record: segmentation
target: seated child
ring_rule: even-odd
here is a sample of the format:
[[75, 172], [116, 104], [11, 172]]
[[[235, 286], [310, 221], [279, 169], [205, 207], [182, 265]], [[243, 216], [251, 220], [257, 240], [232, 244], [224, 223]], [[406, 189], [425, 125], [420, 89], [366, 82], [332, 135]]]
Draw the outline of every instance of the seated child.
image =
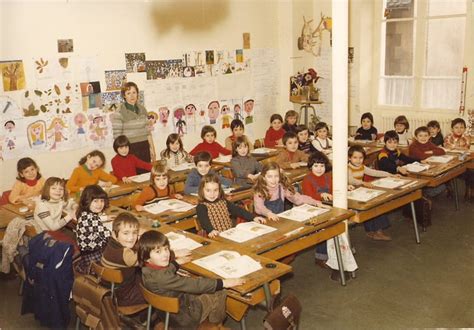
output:
[[292, 132], [296, 133], [297, 126], [298, 116], [297, 112], [293, 110], [288, 110], [285, 115], [283, 128], [285, 131], [286, 132]]
[[415, 139], [409, 147], [409, 156], [414, 159], [418, 161], [423, 160], [431, 156], [436, 155], [444, 155], [445, 151], [441, 148], [430, 142], [430, 137], [428, 128], [426, 126], [422, 126], [417, 128], [414, 133]]
[[377, 130], [373, 125], [374, 121], [373, 119], [373, 115], [369, 112], [367, 112], [361, 115], [361, 127], [358, 128], [356, 132], [355, 139], [356, 140], [372, 140], [372, 141], [376, 140], [377, 136]]
[[307, 126], [302, 124], [297, 126], [296, 133], [298, 138], [299, 146], [298, 144], [298, 149], [306, 153], [311, 153], [315, 151], [316, 151], [310, 139], [309, 130]]
[[328, 154], [332, 153], [332, 142], [330, 138], [328, 137], [329, 133], [329, 128], [326, 123], [322, 122], [318, 122], [315, 127], [315, 137], [312, 142], [313, 147], [317, 150], [327, 155]]
[[254, 203], [255, 213], [273, 221], [278, 221], [278, 214], [285, 211], [285, 199], [296, 205], [300, 205], [305, 203], [316, 206], [322, 206], [322, 203], [308, 196], [299, 194], [291, 184], [286, 176], [281, 172], [280, 167], [276, 162], [269, 162], [263, 166], [261, 174], [257, 179], [257, 182], [254, 189]]
[[273, 114], [270, 118], [271, 127], [267, 130], [265, 135], [264, 142], [265, 147], [267, 147], [271, 148], [277, 146], [281, 146], [283, 145], [282, 140], [284, 133], [285, 135], [285, 130], [282, 128], [283, 120], [282, 116], [278, 114]]
[[26, 204], [33, 197], [40, 196], [45, 180], [41, 175], [38, 166], [34, 160], [28, 157], [22, 158], [17, 162], [17, 171], [18, 175], [8, 198], [10, 203], [15, 204], [23, 203]]
[[444, 147], [448, 149], [469, 150], [470, 146], [470, 135], [466, 133], [466, 122], [461, 118], [455, 118], [451, 123], [452, 133], [448, 134], [444, 140]]
[[124, 183], [128, 183], [132, 182], [131, 177], [137, 175], [137, 168], [147, 171], [147, 172], [151, 170], [151, 163], [146, 162], [140, 159], [133, 154], [129, 153], [130, 142], [128, 138], [124, 135], [120, 135], [115, 139], [113, 144], [113, 148], [117, 155], [112, 158], [111, 163], [114, 175], [118, 180], [122, 180]]
[[402, 145], [408, 145], [409, 143], [409, 136], [408, 132], [409, 128], [409, 124], [408, 120], [405, 115], [401, 115], [397, 117], [396, 117], [394, 121], [394, 128], [399, 137], [399, 144]]
[[256, 217], [249, 212], [233, 203], [226, 200], [224, 196], [224, 192], [220, 184], [219, 177], [215, 174], [206, 174], [202, 179], [199, 188], [198, 196], [199, 198], [199, 203], [196, 208], [197, 218], [201, 226], [210, 238], [218, 237], [219, 233], [229, 229], [236, 225], [236, 218], [239, 217], [247, 221], [255, 221], [259, 223], [265, 223], [266, 219], [258, 216]]
[[[232, 135], [226, 138], [225, 141], [225, 148], [232, 151], [232, 145], [235, 140], [239, 137], [243, 137], [247, 139], [249, 138], [244, 134], [244, 125], [242, 121], [238, 119], [233, 119], [230, 126], [232, 133]], [[249, 143], [250, 152], [251, 151], [253, 150], [253, 146]]]
[[402, 166], [413, 162], [416, 160], [407, 156], [401, 152], [398, 148], [398, 140], [400, 135], [394, 130], [389, 130], [384, 135], [384, 143], [385, 145], [378, 155], [378, 168], [383, 171], [393, 174], [399, 173], [403, 175], [407, 175], [408, 171]]
[[76, 217], [78, 222], [75, 230], [78, 244], [81, 255], [79, 262], [77, 262], [75, 268], [77, 272], [84, 274], [89, 273], [91, 262], [98, 262], [101, 258], [103, 250], [106, 246], [111, 233], [103, 223], [102, 217], [104, 209], [107, 209], [109, 202], [106, 192], [99, 185], [88, 185], [83, 191], [80, 198], [79, 206], [76, 213]]
[[245, 186], [249, 185], [249, 181], [255, 181], [259, 174], [262, 168], [262, 164], [250, 155], [250, 144], [245, 137], [237, 137], [233, 143], [233, 147], [231, 163], [231, 168], [234, 178], [235, 183], [241, 186]]
[[190, 153], [192, 156], [196, 156], [200, 152], [205, 151], [209, 153], [213, 159], [219, 157], [219, 154], [230, 155], [231, 151], [223, 147], [217, 142], [215, 140], [217, 136], [216, 130], [211, 125], [207, 125], [202, 128], [201, 135], [203, 142], [199, 143]]
[[105, 267], [113, 269], [120, 269], [123, 276], [123, 282], [116, 286], [114, 293], [119, 306], [127, 306], [139, 304], [146, 304], [140, 289], [141, 278], [138, 266], [136, 244], [139, 234], [139, 221], [130, 213], [122, 212], [113, 220], [112, 227], [112, 236], [109, 240], [102, 255], [101, 264]]
[[437, 146], [443, 147], [444, 142], [444, 138], [442, 133], [441, 130], [439, 122], [435, 120], [433, 120], [428, 122], [427, 126], [430, 134], [430, 141]]
[[75, 211], [75, 203], [72, 201], [68, 202], [68, 194], [65, 188], [65, 180], [55, 177], [49, 177], [46, 181], [41, 194], [41, 200], [36, 203], [34, 213], [34, 226], [37, 233], [40, 233], [44, 231], [57, 231], [64, 227], [69, 222], [76, 219]]
[[186, 163], [190, 163], [193, 161], [193, 157], [184, 150], [183, 143], [178, 133], [172, 133], [167, 137], [166, 144], [166, 149], [160, 152], [161, 160], [166, 162], [167, 166], [171, 169], [176, 166]]
[[168, 171], [167, 167], [161, 163], [155, 163], [151, 169], [150, 182], [149, 186], [144, 187], [142, 191], [132, 204], [137, 211], [143, 211], [144, 209], [143, 205], [151, 203], [162, 199], [175, 198], [181, 199], [183, 197], [179, 194], [176, 194], [174, 190], [173, 186], [168, 184], [169, 180]]
[[[212, 163], [211, 155], [207, 152], [203, 151], [196, 154], [194, 158], [194, 162], [196, 166], [187, 176], [185, 184], [184, 193], [188, 195], [191, 194], [197, 194], [200, 183], [203, 176], [209, 173], [215, 173], [211, 168], [211, 161]], [[220, 176], [221, 183], [225, 186], [231, 187], [232, 182], [228, 179]]]
[[[381, 177], [396, 176], [387, 172], [371, 169], [363, 164], [366, 155], [362, 146], [350, 146], [348, 153], [349, 158], [348, 167], [348, 183], [351, 185], [362, 185], [371, 189], [372, 184], [363, 181], [364, 177], [364, 174], [375, 177]], [[371, 220], [364, 222], [364, 227], [367, 233], [367, 236], [372, 239], [378, 241], [390, 241], [391, 237], [382, 230], [390, 226], [389, 220], [386, 213]]]
[[74, 193], [79, 192], [89, 185], [94, 185], [98, 184], [100, 180], [105, 182], [105, 187], [110, 187], [112, 184], [117, 182], [117, 177], [107, 173], [103, 169], [105, 162], [105, 156], [100, 150], [93, 150], [79, 160], [79, 166], [75, 168], [71, 176], [66, 185], [70, 193]]
[[226, 314], [226, 293], [222, 289], [241, 285], [246, 282], [241, 279], [215, 279], [188, 277], [184, 277], [177, 274], [179, 267], [178, 260], [173, 260], [168, 239], [165, 235], [157, 231], [148, 231], [141, 236], [138, 243], [138, 258], [139, 264], [142, 268], [142, 277], [145, 288], [159, 295], [178, 298], [179, 302], [179, 313], [170, 313], [170, 324], [174, 327], [195, 329], [202, 323], [220, 324], [224, 321]]
[[280, 152], [277, 157], [276, 161], [282, 169], [295, 169], [299, 167], [303, 167], [307, 166], [306, 161], [307, 163], [309, 155], [298, 149], [299, 145], [297, 135], [292, 132], [288, 132], [284, 134], [282, 141], [285, 149]]

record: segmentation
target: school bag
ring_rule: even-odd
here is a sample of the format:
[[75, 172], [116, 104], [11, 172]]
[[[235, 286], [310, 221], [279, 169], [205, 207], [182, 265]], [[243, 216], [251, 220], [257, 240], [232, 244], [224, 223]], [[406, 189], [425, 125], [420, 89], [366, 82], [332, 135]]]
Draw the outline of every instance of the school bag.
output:
[[100, 280], [92, 275], [80, 275], [75, 278], [73, 286], [72, 295], [75, 305], [76, 314], [82, 324], [86, 325], [89, 328], [97, 330], [116, 329], [120, 329], [119, 314], [116, 301], [112, 297], [110, 289], [104, 287], [100, 285]]
[[[282, 297], [281, 303], [271, 309], [271, 312], [268, 313], [264, 319], [264, 329], [269, 330], [296, 330], [299, 324], [302, 308], [301, 304], [298, 299], [294, 294], [290, 294], [283, 298]], [[274, 305], [278, 304], [275, 301]]]

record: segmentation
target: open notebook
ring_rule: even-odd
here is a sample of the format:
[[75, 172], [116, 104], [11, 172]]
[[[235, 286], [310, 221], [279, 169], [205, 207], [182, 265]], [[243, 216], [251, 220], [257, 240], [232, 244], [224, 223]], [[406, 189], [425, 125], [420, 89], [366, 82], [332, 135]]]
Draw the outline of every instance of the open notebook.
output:
[[374, 186], [382, 188], [393, 189], [403, 186], [411, 182], [410, 181], [410, 180], [393, 177], [384, 177], [386, 178], [381, 178], [371, 182]]
[[222, 163], [227, 163], [231, 161], [232, 157], [231, 155], [221, 155], [218, 157], [213, 159], [213, 162]]
[[214, 254], [192, 261], [193, 263], [214, 273], [225, 279], [230, 278], [239, 278], [259, 270], [262, 269], [261, 264], [247, 255], [241, 255], [237, 252], [227, 250], [223, 250]]
[[364, 187], [360, 187], [356, 189], [348, 192], [347, 197], [349, 199], [362, 202], [366, 202], [371, 200], [385, 193], [384, 192], [384, 191], [366, 188]]
[[403, 166], [408, 170], [408, 171], [414, 173], [418, 173], [426, 170], [430, 168], [430, 165], [428, 164], [424, 164], [417, 162], [413, 162], [415, 163], [411, 163]]
[[275, 228], [254, 222], [247, 222], [245, 223], [239, 223], [236, 227], [232, 228], [220, 233], [221, 238], [222, 237], [239, 243], [247, 241], [266, 234], [277, 230]]
[[253, 150], [251, 153], [254, 154], [258, 155], [262, 154], [262, 155], [270, 153], [276, 151], [276, 149], [274, 149], [262, 147], [263, 148], [258, 148]]
[[185, 235], [173, 232], [170, 232], [166, 234], [166, 235], [170, 243], [170, 248], [173, 250], [177, 250], [184, 249], [193, 250], [202, 246], [203, 245], [199, 243], [190, 238], [186, 237]]
[[130, 177], [130, 179], [134, 182], [138, 183], [142, 183], [150, 180], [150, 173], [148, 172], [149, 173], [145, 173], [137, 175]]
[[323, 208], [306, 204], [301, 205], [293, 208], [289, 210], [283, 212], [277, 215], [280, 217], [299, 222], [303, 222], [329, 211], [329, 208]]
[[154, 214], [158, 214], [167, 211], [181, 212], [185, 212], [194, 208], [195, 206], [189, 203], [176, 199], [168, 199], [164, 200], [161, 200], [157, 202], [150, 204], [144, 206], [144, 209], [148, 212]]
[[195, 166], [195, 164], [193, 163], [182, 163], [182, 164], [175, 166], [171, 167], [170, 169], [173, 171], [181, 171], [193, 169]]
[[454, 156], [452, 155], [443, 155], [439, 156], [432, 156], [427, 158], [426, 161], [434, 163], [447, 163], [453, 159], [454, 159]]

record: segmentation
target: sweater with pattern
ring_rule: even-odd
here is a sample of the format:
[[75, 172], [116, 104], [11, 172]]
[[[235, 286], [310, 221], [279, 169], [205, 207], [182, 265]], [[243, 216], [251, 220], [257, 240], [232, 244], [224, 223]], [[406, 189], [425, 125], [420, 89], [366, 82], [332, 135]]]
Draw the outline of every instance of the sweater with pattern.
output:
[[235, 226], [237, 217], [243, 218], [247, 221], [252, 221], [254, 217], [251, 213], [231, 202], [224, 199], [219, 199], [213, 202], [205, 201], [198, 204], [196, 208], [197, 218], [202, 228], [208, 233], [212, 232], [214, 230], [221, 232], [229, 229]]
[[146, 186], [139, 195], [132, 203], [133, 208], [138, 205], [145, 205], [145, 204], [155, 200], [169, 198], [175, 198], [175, 191], [173, 186], [169, 185], [164, 189], [159, 189], [153, 186]]
[[176, 152], [171, 151], [171, 149], [167, 154], [167, 149], [163, 149], [160, 154], [161, 160], [166, 162], [167, 167], [171, 169], [177, 166], [185, 163], [189, 163], [193, 161], [193, 157], [187, 152], [184, 150], [179, 150]]
[[62, 200], [58, 201], [46, 200], [41, 200], [35, 205], [34, 216], [34, 225], [37, 232], [39, 233], [43, 231], [55, 231], [60, 229], [64, 227], [72, 218], [67, 215], [63, 217], [63, 212], [67, 207], [71, 207], [67, 201]]
[[368, 175], [374, 177], [385, 177], [390, 176], [390, 173], [384, 171], [376, 170], [364, 165], [363, 164], [359, 166], [355, 166], [350, 163], [348, 163], [348, 183], [351, 185], [355, 185], [357, 186], [362, 184], [363, 182], [364, 175]]
[[[148, 122], [147, 115], [147, 111], [144, 106], [137, 103], [135, 108], [138, 112], [133, 111], [128, 109], [126, 103], [122, 103], [118, 109], [110, 116], [111, 121], [113, 130], [113, 135], [114, 139], [121, 135], [126, 135], [130, 142], [131, 143], [146, 141], [149, 133], [147, 128]], [[131, 108], [130, 104], [128, 108]]]
[[406, 155], [399, 150], [389, 150], [384, 147], [378, 155], [377, 162], [378, 167], [380, 170], [388, 172], [392, 174], [397, 174], [397, 167], [412, 163], [416, 160]]
[[81, 252], [90, 252], [99, 250], [105, 247], [111, 234], [111, 232], [105, 226], [102, 221], [98, 213], [89, 212], [83, 211], [79, 217], [78, 222], [76, 228], [76, 233], [77, 241], [79, 248]]
[[458, 136], [453, 133], [449, 134], [448, 134], [444, 140], [444, 147], [450, 149], [460, 149], [469, 150], [470, 146], [470, 137], [468, 134], [464, 134], [460, 136]]

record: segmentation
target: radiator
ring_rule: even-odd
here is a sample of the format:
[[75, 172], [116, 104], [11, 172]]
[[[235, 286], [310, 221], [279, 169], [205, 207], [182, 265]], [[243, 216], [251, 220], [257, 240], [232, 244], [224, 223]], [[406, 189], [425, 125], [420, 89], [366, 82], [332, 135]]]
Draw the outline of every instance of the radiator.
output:
[[[412, 135], [416, 128], [422, 126], [426, 126], [428, 122], [432, 120], [436, 120], [439, 122], [442, 134], [445, 136], [451, 132], [451, 122], [453, 118], [447, 117], [435, 118], [440, 116], [436, 116], [428, 114], [424, 115], [406, 116], [408, 120], [410, 127], [409, 131]], [[397, 116], [386, 116], [382, 115], [382, 128], [381, 132], [383, 132], [394, 129], [394, 121]], [[377, 127], [377, 125], [374, 126]]]

